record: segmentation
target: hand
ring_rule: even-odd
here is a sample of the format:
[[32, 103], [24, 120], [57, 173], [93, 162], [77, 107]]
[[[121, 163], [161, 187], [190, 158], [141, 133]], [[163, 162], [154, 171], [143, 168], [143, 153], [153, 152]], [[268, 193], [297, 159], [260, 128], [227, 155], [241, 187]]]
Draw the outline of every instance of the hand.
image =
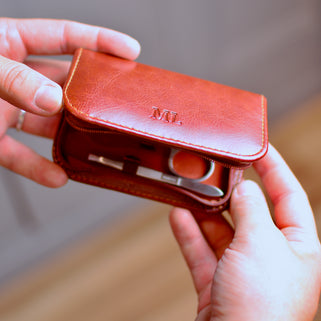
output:
[[40, 19], [14, 19], [0, 18], [0, 165], [31, 179], [44, 186], [56, 187], [64, 185], [67, 181], [67, 177], [65, 173], [60, 167], [39, 155], [26, 146], [15, 140], [7, 134], [8, 128], [16, 126], [21, 108], [27, 112], [23, 124], [22, 130], [32, 134], [50, 138], [54, 136], [59, 120], [59, 112], [62, 107], [62, 91], [61, 87], [65, 81], [69, 66], [69, 62], [45, 59], [38, 59], [28, 60], [28, 55], [58, 55], [71, 54], [80, 47], [104, 52], [130, 59], [135, 59], [141, 50], [137, 41], [126, 35], [109, 29], [92, 26], [69, 21]]
[[268, 155], [256, 164], [255, 168], [261, 179], [274, 207], [274, 222], [272, 219], [264, 196], [259, 187], [252, 181], [244, 181], [237, 186], [232, 195], [230, 212], [235, 230], [233, 230], [220, 214], [196, 223], [190, 212], [180, 209], [174, 209], [170, 215], [172, 229], [191, 272], [199, 300], [197, 321], [232, 320], [245, 321], [258, 320], [262, 321], [266, 320], [299, 321], [313, 320], [319, 301], [321, 281], [321, 250], [313, 215], [307, 198], [301, 186], [275, 149], [270, 147]]

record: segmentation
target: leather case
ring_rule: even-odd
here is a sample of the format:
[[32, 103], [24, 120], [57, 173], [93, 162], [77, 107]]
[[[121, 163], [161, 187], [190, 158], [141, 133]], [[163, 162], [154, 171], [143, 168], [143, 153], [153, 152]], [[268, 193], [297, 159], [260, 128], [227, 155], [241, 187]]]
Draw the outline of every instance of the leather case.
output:
[[[104, 54], [83, 49], [79, 49], [75, 54], [64, 89], [64, 109], [62, 119], [54, 141], [53, 152], [54, 161], [64, 168], [70, 178], [77, 181], [110, 189], [154, 200], [189, 209], [195, 212], [212, 213], [225, 209], [228, 205], [233, 187], [241, 178], [243, 170], [265, 155], [268, 146], [266, 108], [266, 98], [261, 95], [223, 85]], [[196, 189], [205, 186], [217, 186], [222, 193], [218, 195], [211, 195]], [[183, 181], [176, 181], [185, 176]]]

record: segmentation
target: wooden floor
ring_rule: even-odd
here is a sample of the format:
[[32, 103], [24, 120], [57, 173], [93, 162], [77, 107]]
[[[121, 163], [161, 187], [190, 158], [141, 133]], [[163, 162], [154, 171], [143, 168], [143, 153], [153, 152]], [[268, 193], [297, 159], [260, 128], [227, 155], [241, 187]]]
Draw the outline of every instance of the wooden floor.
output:
[[[196, 298], [190, 276], [171, 233], [168, 223], [168, 206], [156, 204], [152, 207], [147, 208], [139, 213], [133, 213], [133, 219], [120, 223], [111, 230], [106, 227], [90, 238], [58, 255], [48, 262], [1, 291], [0, 296], [0, 320], [5, 321], [68, 321], [72, 320], [83, 321], [129, 321], [160, 321], [195, 320]], [[321, 97], [317, 97], [298, 111], [274, 125], [270, 130], [270, 140], [279, 149], [303, 184], [309, 195], [314, 210], [320, 234], [321, 225]], [[314, 319], [321, 321], [321, 314]]]

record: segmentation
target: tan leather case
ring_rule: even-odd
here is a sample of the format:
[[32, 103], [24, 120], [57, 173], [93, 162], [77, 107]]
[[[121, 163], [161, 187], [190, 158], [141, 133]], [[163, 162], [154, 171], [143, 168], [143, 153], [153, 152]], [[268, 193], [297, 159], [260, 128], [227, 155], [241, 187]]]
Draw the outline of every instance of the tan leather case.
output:
[[[61, 123], [54, 142], [53, 151], [54, 160], [65, 169], [70, 178], [74, 180], [139, 196], [206, 213], [214, 213], [227, 207], [233, 187], [240, 179], [243, 170], [265, 155], [268, 145], [266, 107], [266, 100], [264, 96], [200, 79], [100, 53], [79, 49], [75, 54], [67, 81], [64, 88], [64, 98], [65, 108]], [[190, 153], [202, 159], [215, 161], [215, 172], [202, 183], [219, 187], [225, 195], [217, 197], [209, 197], [187, 189], [137, 175], [139, 167], [149, 168], [172, 176], [168, 163], [172, 149], [185, 151], [186, 155]], [[125, 164], [121, 170], [88, 160], [90, 154], [101, 156]], [[180, 170], [187, 173], [191, 165], [189, 158], [180, 157]]]

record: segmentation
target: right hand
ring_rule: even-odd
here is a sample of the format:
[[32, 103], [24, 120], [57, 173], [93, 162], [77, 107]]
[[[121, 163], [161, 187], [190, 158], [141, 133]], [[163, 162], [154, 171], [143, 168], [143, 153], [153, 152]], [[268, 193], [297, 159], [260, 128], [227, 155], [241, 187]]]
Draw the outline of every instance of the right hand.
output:
[[260, 176], [274, 207], [275, 221], [272, 220], [265, 198], [261, 190], [254, 182], [244, 181], [237, 186], [232, 195], [230, 213], [235, 227], [234, 231], [221, 215], [214, 215], [197, 223], [189, 211], [175, 208], [171, 213], [170, 220], [173, 231], [192, 275], [199, 301], [197, 321], [222, 321], [226, 320], [249, 321], [308, 321], [313, 320], [319, 301], [321, 285], [321, 249], [312, 212], [306, 195], [301, 186], [276, 150], [271, 145], [267, 156], [255, 164], [256, 170]]

